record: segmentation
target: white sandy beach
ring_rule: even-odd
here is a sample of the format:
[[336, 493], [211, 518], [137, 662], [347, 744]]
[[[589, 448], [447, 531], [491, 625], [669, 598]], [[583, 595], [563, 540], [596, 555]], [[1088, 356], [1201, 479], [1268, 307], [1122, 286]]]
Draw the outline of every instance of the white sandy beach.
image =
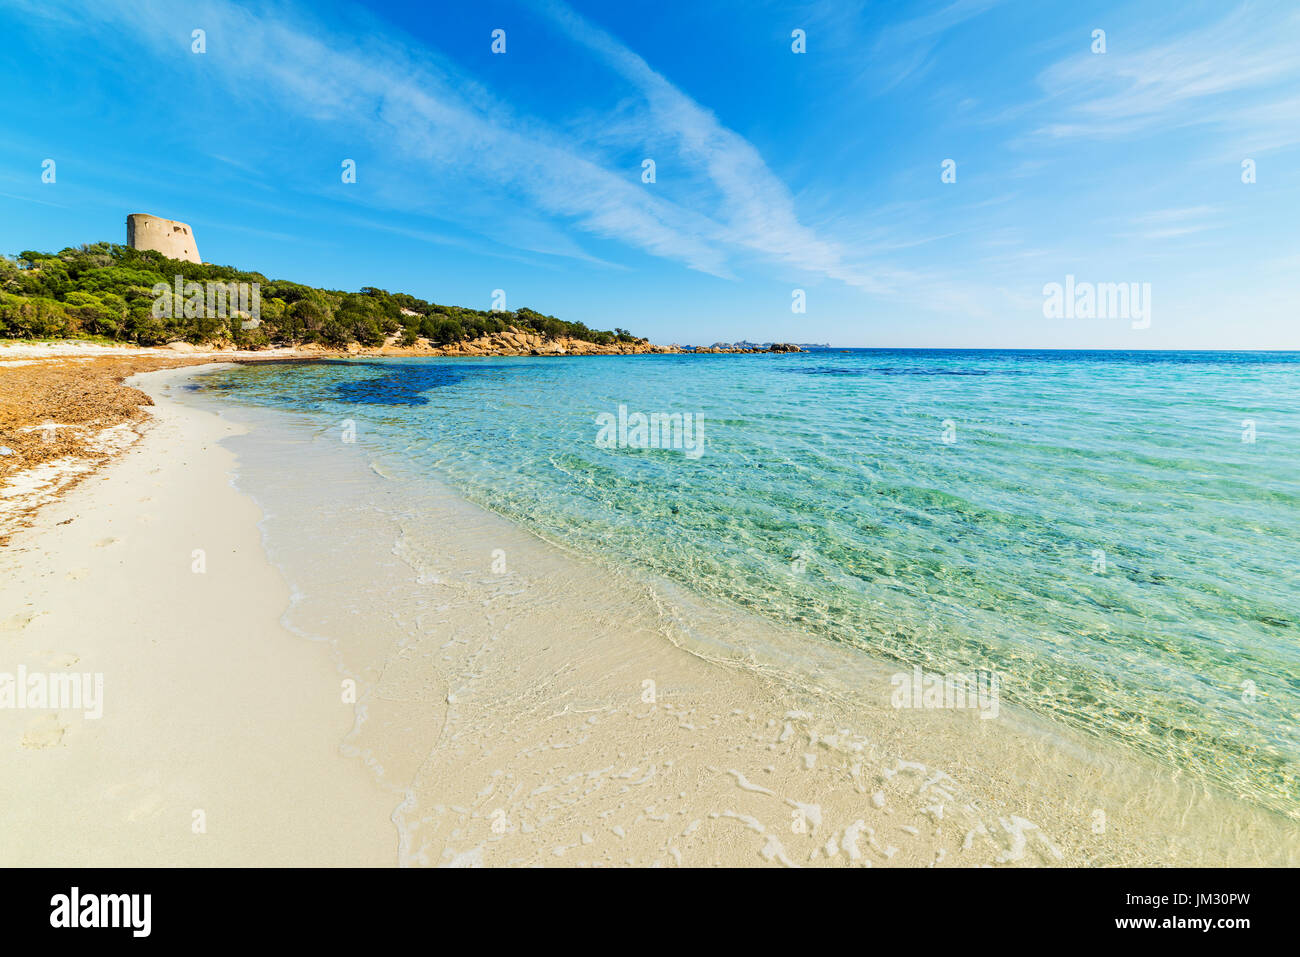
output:
[[[726, 652], [726, 622], [716, 622], [719, 653], [678, 648], [657, 625], [645, 589], [558, 553], [493, 515], [449, 501], [429, 505], [447, 537], [422, 542], [418, 529], [353, 537], [345, 560], [334, 561], [336, 608], [302, 607], [295, 628], [326, 640], [310, 641], [281, 625], [291, 589], [264, 550], [260, 508], [230, 484], [237, 459], [218, 441], [240, 430], [233, 422], [168, 396], [194, 368], [136, 377], [155, 399], [154, 423], [136, 445], [49, 507], [0, 554], [0, 670], [103, 673], [103, 716], [0, 709], [0, 812], [7, 824], [0, 863], [14, 865], [282, 864], [365, 865], [1009, 865], [1294, 863], [1296, 850], [1275, 816], [1237, 807], [1123, 755], [1100, 756], [1077, 738], [1045, 732], [1029, 720], [889, 709], [887, 670], [846, 649], [818, 649], [809, 682], [790, 682], [740, 645]], [[273, 516], [272, 534], [295, 522], [357, 522], [372, 475], [360, 461], [335, 514]], [[304, 448], [283, 450], [287, 482], [314, 483]], [[363, 572], [393, 584], [393, 592], [348, 594], [346, 580]], [[497, 547], [510, 556], [510, 575], [486, 574], [487, 555]], [[410, 613], [390, 613], [399, 593], [420, 595]], [[347, 677], [357, 679], [357, 707], [340, 693]], [[286, 568], [305, 568], [306, 557], [285, 553]], [[194, 572], [195, 549], [202, 549], [206, 571]]]
[[[337, 741], [352, 723], [350, 710], [339, 705], [338, 678], [318, 648], [286, 637], [277, 623], [289, 590], [261, 552], [257, 509], [228, 484], [233, 457], [216, 443], [232, 428], [211, 415], [162, 402], [143, 441], [41, 513], [36, 526], [16, 538], [2, 555], [0, 642], [5, 668], [104, 674], [103, 718], [90, 720], [78, 713], [0, 709], [0, 804], [6, 826], [0, 861], [7, 865], [88, 865], [381, 864], [393, 861], [396, 843], [387, 798], [358, 764], [338, 756]], [[193, 551], [206, 551], [207, 574], [193, 573]], [[207, 833], [195, 833], [195, 811], [203, 812]]]

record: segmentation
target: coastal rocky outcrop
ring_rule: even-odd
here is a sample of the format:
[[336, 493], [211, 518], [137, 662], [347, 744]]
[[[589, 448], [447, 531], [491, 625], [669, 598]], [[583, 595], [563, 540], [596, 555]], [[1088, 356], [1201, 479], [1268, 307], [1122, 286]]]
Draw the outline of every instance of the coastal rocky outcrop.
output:
[[466, 341], [435, 345], [421, 337], [414, 345], [402, 346], [396, 336], [390, 337], [384, 346], [377, 349], [365, 349], [353, 343], [348, 352], [356, 353], [390, 355], [500, 356], [560, 356], [705, 353], [784, 353], [805, 351], [793, 343], [774, 343], [767, 347], [684, 347], [677, 345], [655, 345], [644, 339], [628, 342], [601, 344], [569, 337], [549, 338], [512, 326], [503, 331]]
[[[398, 336], [390, 336], [381, 347], [365, 347], [355, 341], [339, 348], [312, 342], [267, 349], [254, 349], [249, 355], [273, 355], [282, 359], [297, 357], [327, 357], [335, 355], [429, 356], [468, 357], [491, 356], [540, 356], [545, 357], [656, 354], [769, 354], [807, 351], [793, 344], [773, 344], [770, 348], [698, 347], [653, 344], [646, 340], [600, 344], [570, 337], [550, 338], [511, 327], [505, 331], [468, 340], [437, 345], [422, 337], [410, 345], [402, 345]], [[214, 354], [240, 352], [236, 344], [228, 340], [218, 340], [198, 345], [176, 340], [157, 349], [177, 353]]]
[[358, 346], [356, 351], [368, 354], [393, 355], [488, 356], [549, 356], [655, 354], [671, 354], [684, 352], [680, 347], [655, 345], [644, 339], [631, 342], [618, 342], [600, 344], [570, 337], [550, 338], [512, 326], [503, 331], [464, 341], [436, 345], [423, 338], [417, 339], [414, 345], [400, 345], [397, 337], [390, 337], [384, 346], [374, 349], [363, 349]]
[[797, 345], [790, 343], [773, 343], [769, 345], [756, 346], [752, 345], [738, 345], [716, 344], [712, 346], [688, 347], [680, 351], [698, 353], [721, 354], [747, 354], [801, 352], [806, 351]]
[[[414, 344], [404, 345], [398, 335], [389, 336], [382, 346], [366, 347], [356, 342], [337, 348], [317, 343], [300, 343], [275, 352], [290, 355], [340, 355], [431, 356], [466, 357], [491, 356], [541, 356], [550, 357], [604, 355], [668, 354], [761, 354], [806, 351], [792, 343], [776, 343], [760, 348], [725, 346], [696, 347], [652, 344], [648, 339], [600, 344], [570, 337], [550, 338], [512, 326], [504, 331], [458, 342], [435, 344], [421, 336]], [[218, 341], [199, 346], [177, 340], [161, 348], [179, 353], [232, 352], [238, 347], [232, 341]]]

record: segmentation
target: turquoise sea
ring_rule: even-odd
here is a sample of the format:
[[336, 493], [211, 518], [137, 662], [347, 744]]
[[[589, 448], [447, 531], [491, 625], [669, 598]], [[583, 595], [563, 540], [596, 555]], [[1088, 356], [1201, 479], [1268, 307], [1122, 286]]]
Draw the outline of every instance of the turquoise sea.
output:
[[[1077, 730], [1125, 745], [1253, 803], [1300, 818], [1300, 353], [1170, 353], [848, 350], [797, 354], [473, 359], [367, 359], [242, 366], [204, 376], [198, 388], [225, 400], [289, 411], [409, 473], [433, 478], [534, 533], [609, 565], [672, 580], [705, 600], [763, 616], [810, 642], [836, 642], [878, 659], [937, 672], [996, 671], [1004, 699]], [[678, 448], [637, 448], [637, 415], [690, 415], [691, 441]], [[601, 428], [621, 413], [629, 432]]]

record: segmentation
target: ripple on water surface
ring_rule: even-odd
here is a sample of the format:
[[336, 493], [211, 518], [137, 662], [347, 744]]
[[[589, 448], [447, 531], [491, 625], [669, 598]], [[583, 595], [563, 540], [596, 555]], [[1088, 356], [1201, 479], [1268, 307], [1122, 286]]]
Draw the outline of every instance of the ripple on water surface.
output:
[[[1297, 816], [1297, 720], [1300, 716], [1300, 478], [1300, 354], [911, 352], [861, 351], [793, 355], [365, 361], [241, 367], [208, 376], [203, 386], [233, 399], [311, 414], [325, 428], [350, 419], [370, 452], [448, 481], [468, 497], [557, 542], [629, 568], [642, 568], [825, 641], [857, 646], [873, 655], [941, 672], [998, 671], [1008, 699], [1092, 733], [1117, 739], [1271, 808]], [[630, 413], [693, 413], [707, 444], [698, 459], [674, 449], [603, 448], [596, 443], [599, 413], [618, 414], [620, 404]]]

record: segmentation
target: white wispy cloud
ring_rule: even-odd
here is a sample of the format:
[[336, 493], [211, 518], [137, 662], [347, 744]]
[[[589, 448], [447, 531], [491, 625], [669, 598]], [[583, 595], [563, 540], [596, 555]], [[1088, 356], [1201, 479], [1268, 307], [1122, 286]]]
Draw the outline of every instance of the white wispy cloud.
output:
[[[72, 0], [57, 9], [17, 0], [33, 18], [57, 19], [57, 33], [90, 33], [106, 61], [132, 62], [131, 73], [148, 70], [159, 87], [174, 87], [217, 134], [201, 148], [232, 170], [272, 188], [280, 206], [292, 214], [294, 193], [336, 199], [340, 207], [331, 241], [348, 242], [353, 230], [379, 229], [437, 246], [453, 244], [497, 258], [519, 260], [518, 252], [608, 270], [615, 256], [594, 244], [607, 241], [722, 278], [756, 274], [800, 285], [834, 281], [905, 307], [993, 316], [1004, 300], [981, 273], [962, 278], [963, 263], [938, 246], [962, 235], [949, 221], [917, 223], [914, 209], [809, 207], [765, 161], [758, 149], [619, 39], [557, 0], [538, 0], [563, 57], [586, 57], [608, 72], [608, 97], [588, 99], [567, 113], [557, 105], [545, 118], [516, 109], [442, 54], [375, 21], [327, 25], [305, 10], [274, 1], [249, 9], [224, 0], [200, 0], [181, 11], [163, 0]], [[962, 0], [906, 27], [900, 36], [923, 47], [993, 4]], [[361, 188], [339, 190], [336, 166], [304, 176], [293, 143], [301, 137], [310, 141], [303, 154], [317, 164], [332, 151], [358, 158]], [[659, 184], [642, 184], [633, 154], [649, 143], [661, 161]], [[233, 130], [268, 140], [253, 161], [230, 146]], [[207, 31], [208, 54], [198, 59], [189, 54], [189, 31], [197, 24]], [[899, 262], [924, 244], [936, 248], [911, 266]]]
[[[188, 45], [190, 24], [204, 24], [209, 49], [203, 64], [236, 102], [272, 110], [271, 114], [316, 125], [324, 137], [381, 145], [385, 158], [406, 160], [387, 169], [390, 180], [375, 190], [404, 210], [446, 201], [447, 186], [469, 182], [498, 194], [507, 210], [513, 201], [526, 213], [557, 217], [583, 230], [713, 274], [728, 275], [726, 252], [708, 239], [716, 227], [698, 214], [662, 201], [621, 171], [612, 171], [574, 150], [542, 123], [517, 118], [507, 104], [497, 101], [461, 72], [450, 69], [433, 51], [406, 46], [396, 38], [374, 34], [329, 34], [305, 12], [283, 6], [254, 13], [221, 0], [196, 3], [182, 13], [161, 0], [85, 3], [80, 16], [35, 5], [24, 5], [32, 15], [58, 17], [60, 30], [93, 30], [109, 45], [144, 44], [155, 58], [149, 66], [166, 76]], [[568, 239], [559, 255], [583, 255]], [[502, 224], [496, 219], [488, 224], [499, 237]]]
[[1003, 0], [952, 0], [925, 13], [891, 25], [880, 32], [874, 47], [874, 55], [888, 54], [899, 58], [897, 62], [903, 67], [895, 71], [892, 82], [896, 84], [919, 72], [923, 72], [929, 68], [934, 49], [942, 35], [957, 26], [988, 11], [999, 4]]
[[1191, 206], [1157, 209], [1132, 217], [1129, 222], [1138, 229], [1134, 232], [1119, 233], [1120, 237], [1136, 237], [1146, 240], [1163, 240], [1180, 238], [1224, 227], [1223, 211], [1217, 207], [1208, 205]]
[[843, 249], [800, 222], [793, 196], [749, 142], [719, 122], [716, 116], [677, 88], [632, 50], [558, 0], [553, 0], [542, 7], [570, 38], [592, 51], [638, 91], [645, 104], [643, 135], [669, 139], [679, 158], [703, 174], [716, 190], [717, 201], [710, 215], [714, 225], [709, 238], [775, 260], [797, 269], [833, 278], [858, 287], [880, 290], [881, 284], [866, 271], [848, 264]]
[[1041, 127], [1038, 132], [1055, 137], [1112, 137], [1209, 124], [1245, 130], [1276, 117], [1279, 105], [1290, 105], [1286, 112], [1295, 113], [1294, 83], [1300, 78], [1300, 14], [1292, 5], [1245, 4], [1213, 24], [1170, 38], [1158, 31], [1130, 28], [1123, 34], [1110, 36], [1106, 54], [1079, 53], [1054, 64], [1038, 77], [1047, 95], [1047, 105], [1062, 117]]
[[371, 196], [408, 212], [447, 212], [447, 186], [469, 185], [500, 199], [517, 228], [505, 230], [521, 248], [595, 262], [559, 224], [718, 276], [733, 276], [733, 259], [759, 257], [796, 270], [866, 288], [878, 286], [870, 274], [847, 263], [842, 249], [800, 222], [791, 193], [747, 140], [730, 130], [618, 40], [558, 2], [543, 8], [568, 39], [594, 54], [644, 101], [634, 121], [669, 134], [676, 157], [709, 183], [715, 202], [701, 205], [698, 192], [675, 201], [641, 183], [636, 170], [613, 168], [550, 123], [518, 113], [436, 53], [400, 37], [375, 31], [331, 32], [304, 10], [281, 5], [252, 11], [222, 0], [200, 0], [181, 15], [164, 0], [96, 0], [70, 15], [68, 6], [52, 12], [42, 5], [22, 4], [33, 16], [61, 18], [60, 30], [95, 30], [114, 44], [144, 44], [162, 71], [175, 70], [192, 24], [204, 25], [209, 51], [202, 64], [235, 101], [318, 126], [326, 137], [383, 145], [385, 162], [385, 182], [371, 181]]

